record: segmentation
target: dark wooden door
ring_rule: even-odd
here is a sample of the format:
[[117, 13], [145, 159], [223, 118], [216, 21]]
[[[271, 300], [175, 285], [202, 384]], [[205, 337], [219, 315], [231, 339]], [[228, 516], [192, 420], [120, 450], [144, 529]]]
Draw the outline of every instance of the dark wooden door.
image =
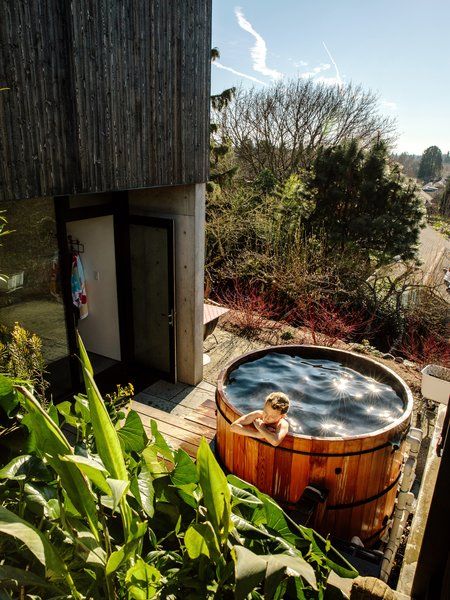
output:
[[160, 372], [172, 381], [176, 381], [176, 362], [175, 358], [176, 342], [175, 334], [176, 324], [174, 277], [174, 222], [168, 219], [134, 215], [129, 217], [131, 298], [133, 321], [133, 347], [134, 361], [138, 367]]

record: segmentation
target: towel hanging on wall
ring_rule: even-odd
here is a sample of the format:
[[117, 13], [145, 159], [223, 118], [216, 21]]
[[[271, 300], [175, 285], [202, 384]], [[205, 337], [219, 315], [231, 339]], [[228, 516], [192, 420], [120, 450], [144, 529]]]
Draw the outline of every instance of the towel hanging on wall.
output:
[[79, 318], [84, 320], [88, 315], [88, 308], [86, 290], [86, 285], [83, 267], [80, 256], [75, 252], [72, 257], [71, 286], [73, 304], [79, 309]]

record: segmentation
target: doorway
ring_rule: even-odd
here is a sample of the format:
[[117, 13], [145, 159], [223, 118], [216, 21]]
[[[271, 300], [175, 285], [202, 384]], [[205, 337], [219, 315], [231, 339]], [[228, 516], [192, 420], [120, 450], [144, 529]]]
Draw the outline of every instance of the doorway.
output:
[[135, 363], [142, 368], [150, 368], [162, 373], [171, 381], [176, 381], [176, 364], [175, 333], [176, 319], [174, 299], [174, 225], [172, 220], [145, 216], [130, 216], [129, 222], [132, 308], [133, 316], [134, 352]]
[[67, 222], [67, 234], [72, 263], [76, 260], [81, 266], [85, 283], [87, 303], [78, 313], [74, 312], [76, 325], [90, 358], [95, 375], [118, 364], [121, 360], [120, 336], [119, 323], [116, 266], [115, 253], [116, 255], [113, 215], [107, 215]]
[[[67, 335], [72, 356], [77, 353], [76, 330], [78, 330], [89, 354], [100, 388], [111, 390], [118, 383], [132, 382], [137, 392], [159, 379], [176, 380], [175, 345], [174, 264], [174, 236], [172, 220], [129, 215], [127, 192], [69, 197], [55, 199], [58, 228], [63, 294], [66, 317]], [[71, 281], [72, 265], [74, 251], [78, 251], [85, 278], [88, 314], [83, 319], [74, 308]], [[72, 359], [72, 389], [79, 389], [81, 378], [78, 360]]]

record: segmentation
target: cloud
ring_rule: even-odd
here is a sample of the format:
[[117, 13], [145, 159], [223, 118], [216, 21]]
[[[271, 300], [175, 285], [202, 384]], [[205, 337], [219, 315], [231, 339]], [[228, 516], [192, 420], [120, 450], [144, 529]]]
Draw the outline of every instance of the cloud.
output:
[[251, 24], [245, 17], [240, 7], [235, 7], [235, 13], [239, 26], [245, 31], [251, 34], [255, 39], [255, 43], [250, 51], [253, 62], [253, 69], [257, 72], [274, 80], [282, 78], [283, 74], [275, 69], [271, 69], [266, 65], [267, 51], [266, 43], [262, 36], [256, 32]]
[[381, 106], [386, 109], [390, 111], [395, 111], [398, 109], [398, 105], [395, 102], [389, 101], [382, 99], [381, 102]]
[[239, 76], [261, 84], [266, 85], [266, 83], [250, 75], [245, 74], [234, 69], [230, 67], [228, 67], [222, 64], [216, 60], [212, 64], [216, 67], [221, 69], [226, 70], [234, 74]]
[[327, 47], [324, 41], [322, 42], [326, 52], [327, 52], [329, 58], [335, 68], [335, 70], [336, 74], [334, 79], [335, 79], [337, 85], [342, 86], [343, 82], [337, 65], [335, 61]]
[[308, 66], [308, 62], [307, 62], [303, 60], [295, 60], [291, 58], [288, 58], [288, 61], [292, 63], [295, 68], [299, 68]]
[[319, 74], [319, 73], [330, 69], [331, 65], [327, 63], [321, 63], [321, 64], [310, 71], [299, 74], [301, 78], [309, 78], [314, 77]]

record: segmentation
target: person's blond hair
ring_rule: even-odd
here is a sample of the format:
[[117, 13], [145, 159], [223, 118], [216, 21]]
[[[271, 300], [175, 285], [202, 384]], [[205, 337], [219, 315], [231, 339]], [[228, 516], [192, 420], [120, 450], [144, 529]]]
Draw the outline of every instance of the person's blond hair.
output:
[[287, 395], [281, 392], [273, 392], [266, 397], [265, 401], [265, 405], [268, 404], [270, 405], [272, 409], [279, 411], [281, 414], [285, 414], [288, 412], [290, 405], [290, 401]]

